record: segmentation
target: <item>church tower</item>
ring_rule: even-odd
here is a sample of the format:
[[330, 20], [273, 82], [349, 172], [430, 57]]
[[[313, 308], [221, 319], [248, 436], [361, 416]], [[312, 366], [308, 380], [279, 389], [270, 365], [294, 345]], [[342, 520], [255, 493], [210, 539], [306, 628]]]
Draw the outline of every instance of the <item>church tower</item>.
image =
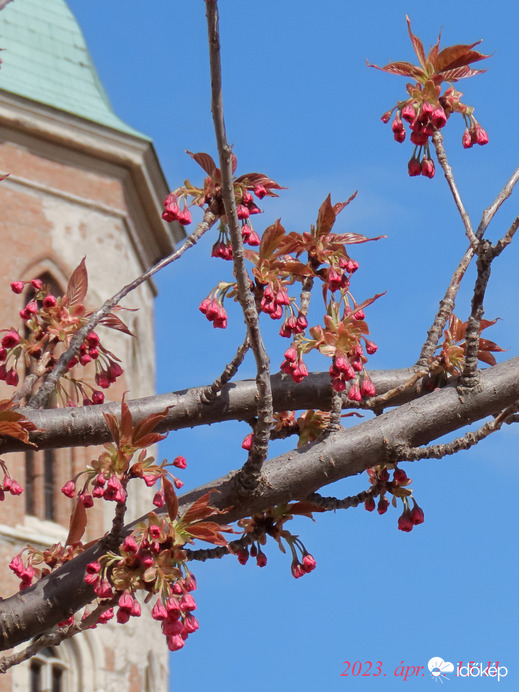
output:
[[[0, 184], [0, 278], [0, 328], [21, 326], [19, 312], [28, 298], [9, 292], [9, 282], [40, 278], [63, 293], [70, 274], [85, 256], [89, 279], [88, 307], [94, 308], [161, 258], [169, 255], [185, 233], [179, 224], [167, 224], [161, 219], [162, 203], [169, 190], [151, 140], [119, 119], [113, 112], [90, 57], [80, 29], [65, 0], [15, 0], [0, 12], [0, 43], [2, 63], [0, 71], [0, 174], [10, 173]], [[107, 623], [65, 642], [59, 648], [43, 650], [37, 657], [0, 677], [0, 692], [116, 692], [166, 692], [168, 651], [159, 626], [145, 613], [124, 625]], [[60, 493], [60, 488], [96, 455], [91, 448], [10, 454], [4, 457], [11, 472], [26, 490], [20, 497], [7, 496], [0, 504], [0, 568], [3, 598], [18, 590], [18, 581], [7, 568], [10, 558], [28, 544], [36, 547], [65, 541], [71, 502]], [[156, 290], [152, 281], [142, 285], [124, 301], [125, 307], [139, 309], [123, 316], [136, 339], [118, 333], [102, 334], [108, 348], [121, 359], [125, 374], [107, 393], [110, 398], [119, 399], [125, 390], [133, 398], [153, 394], [154, 370], [153, 301]], [[111, 524], [110, 508], [93, 508], [86, 541], [102, 535]], [[131, 499], [128, 520], [145, 512], [151, 506], [149, 494]], [[11, 396], [13, 388], [2, 387], [0, 398]]]

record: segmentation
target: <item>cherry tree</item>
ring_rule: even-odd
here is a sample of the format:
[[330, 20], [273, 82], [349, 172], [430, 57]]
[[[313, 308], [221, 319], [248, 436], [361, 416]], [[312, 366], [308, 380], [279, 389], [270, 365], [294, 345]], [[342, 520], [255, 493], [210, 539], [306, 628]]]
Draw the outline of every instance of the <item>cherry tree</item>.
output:
[[[42, 551], [29, 547], [13, 557], [11, 568], [20, 579], [20, 592], [2, 601], [0, 619], [3, 649], [38, 639], [2, 661], [3, 670], [94, 625], [116, 618], [121, 624], [141, 614], [141, 600], [151, 603], [172, 652], [189, 644], [188, 637], [198, 629], [195, 611], [196, 562], [216, 559], [254, 560], [264, 568], [275, 541], [286, 555], [288, 570], [298, 580], [317, 567], [310, 547], [290, 529], [296, 515], [318, 518], [320, 513], [351, 508], [395, 514], [395, 530], [417, 531], [426, 518], [401, 462], [440, 458], [469, 448], [517, 420], [519, 360], [509, 356], [497, 365], [494, 354], [503, 350], [485, 335], [495, 322], [482, 318], [493, 262], [509, 245], [519, 225], [519, 217], [492, 242], [484, 236], [496, 213], [511, 194], [519, 176], [518, 168], [476, 223], [467, 212], [444, 149], [443, 130], [460, 122], [462, 148], [487, 145], [488, 136], [458, 89], [458, 81], [478, 75], [487, 56], [475, 49], [478, 43], [441, 48], [439, 39], [427, 53], [407, 22], [417, 64], [401, 61], [374, 68], [410, 80], [393, 107], [382, 116], [400, 145], [411, 141], [408, 175], [430, 178], [443, 173], [468, 242], [462, 258], [453, 258], [453, 273], [417, 359], [404, 369], [370, 370], [368, 358], [378, 350], [368, 327], [369, 307], [383, 295], [356, 296], [356, 245], [382, 239], [341, 231], [341, 220], [356, 196], [337, 203], [328, 196], [316, 211], [316, 221], [303, 231], [288, 230], [278, 221], [264, 229], [258, 220], [259, 203], [283, 194], [283, 187], [265, 172], [243, 173], [239, 168], [239, 151], [228, 144], [224, 120], [217, 1], [206, 0], [213, 112], [217, 156], [187, 152], [201, 168], [199, 180], [179, 186], [164, 200], [163, 218], [193, 228], [192, 209], [201, 208], [203, 216], [178, 249], [121, 290], [97, 310], [88, 311], [86, 261], [74, 270], [64, 296], [56, 296], [39, 280], [32, 281], [33, 296], [20, 315], [25, 329], [6, 328], [1, 332], [0, 377], [15, 390], [11, 399], [0, 403], [0, 431], [4, 451], [2, 493], [22, 493], [6, 453], [36, 445], [38, 449], [84, 445], [105, 445], [97, 459], [62, 488], [72, 504], [69, 539]], [[96, 330], [99, 325], [128, 333], [120, 303], [133, 289], [192, 249], [204, 234], [213, 234], [212, 257], [222, 264], [222, 278], [200, 302], [201, 330], [226, 328], [234, 302], [241, 308], [246, 332], [227, 365], [208, 386], [138, 400], [104, 403], [104, 393], [123, 372], [124, 365], [107, 349]], [[247, 458], [241, 468], [180, 496], [184, 456], [159, 463], [147, 450], [170, 431], [230, 420], [247, 421], [251, 433], [234, 442], [237, 454], [245, 449]], [[102, 502], [114, 503], [112, 531], [87, 547], [81, 541], [92, 505]], [[157, 488], [152, 509], [138, 521], [125, 524], [126, 496], [138, 482]], [[282, 363], [271, 363], [261, 328], [267, 319], [276, 320], [287, 344]], [[364, 473], [365, 490], [344, 498], [322, 494], [328, 484]], [[456, 305], [457, 293], [471, 263], [477, 265], [470, 305]], [[255, 380], [237, 380], [240, 364], [251, 351], [257, 372]], [[293, 438], [295, 449], [277, 456], [269, 454], [271, 440]], [[311, 351], [322, 355], [323, 372], [309, 373], [304, 359]], [[26, 284], [13, 277], [10, 290], [22, 294]], [[438, 442], [447, 433], [457, 433], [450, 442]], [[468, 426], [479, 420], [479, 428], [467, 432]], [[60, 407], [48, 409], [52, 397]]]

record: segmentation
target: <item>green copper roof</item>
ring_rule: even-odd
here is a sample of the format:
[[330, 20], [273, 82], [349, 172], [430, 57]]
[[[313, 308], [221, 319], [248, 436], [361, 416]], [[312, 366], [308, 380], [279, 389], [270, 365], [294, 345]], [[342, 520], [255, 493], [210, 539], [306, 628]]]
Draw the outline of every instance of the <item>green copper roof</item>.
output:
[[0, 88], [16, 94], [132, 135], [148, 140], [146, 136], [127, 125], [114, 114], [88, 51], [84, 37], [74, 16], [64, 0], [13, 0], [0, 13], [0, 42], [2, 65], [0, 71]]

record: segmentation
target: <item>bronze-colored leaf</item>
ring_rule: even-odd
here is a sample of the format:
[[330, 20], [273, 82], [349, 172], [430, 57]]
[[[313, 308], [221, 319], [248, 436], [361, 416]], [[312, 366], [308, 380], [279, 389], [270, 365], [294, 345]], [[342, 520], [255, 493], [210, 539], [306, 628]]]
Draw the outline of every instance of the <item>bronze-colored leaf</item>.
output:
[[345, 233], [343, 234], [330, 234], [330, 237], [333, 242], [344, 244], [359, 244], [372, 241], [376, 241], [387, 237], [386, 235], [376, 236], [378, 237], [369, 238], [360, 234], [352, 233]]
[[206, 493], [193, 503], [188, 509], [182, 517], [182, 522], [186, 526], [194, 522], [198, 521], [214, 514], [219, 513], [217, 509], [209, 506], [209, 501], [211, 493], [216, 491], [213, 490]]
[[[135, 425], [132, 436], [132, 442], [136, 445], [140, 444], [140, 439], [152, 432], [168, 413], [171, 407], [167, 407], [164, 411], [152, 414], [151, 414]], [[140, 446], [145, 446], [141, 444]]]
[[209, 176], [214, 177], [218, 169], [213, 159], [209, 154], [201, 152], [197, 153], [193, 153], [187, 150], [186, 149], [186, 153], [192, 157], [203, 169]]
[[484, 351], [505, 352], [506, 349], [499, 347], [495, 342], [479, 337], [479, 351]]
[[338, 203], [334, 204], [333, 207], [336, 216], [347, 206], [355, 199], [358, 193], [357, 189], [348, 199], [346, 202]]
[[131, 414], [128, 406], [123, 395], [121, 403], [121, 418], [120, 427], [121, 435], [131, 440], [133, 428], [133, 422]]
[[87, 522], [87, 517], [86, 510], [83, 504], [76, 498], [70, 519], [69, 532], [65, 545], [71, 545], [80, 541], [86, 528]]
[[264, 259], [269, 259], [278, 247], [285, 236], [285, 230], [278, 219], [275, 223], [270, 226], [264, 231], [259, 248], [259, 256]]
[[486, 70], [476, 70], [467, 66], [463, 66], [450, 70], [442, 71], [441, 75], [445, 81], [451, 82], [455, 82], [462, 78], [466, 78], [480, 74], [486, 72]]
[[492, 353], [488, 351], [478, 351], [478, 359], [483, 362], [491, 366], [496, 365], [496, 360]]
[[188, 530], [191, 535], [195, 538], [209, 542], [215, 545], [225, 546], [229, 543], [220, 531], [224, 528], [214, 522], [201, 522], [189, 526]]
[[177, 517], [178, 511], [178, 498], [172, 483], [168, 478], [164, 477], [163, 480], [164, 497], [169, 516], [171, 521], [175, 521]]
[[479, 61], [491, 57], [476, 51], [470, 50], [481, 42], [481, 40], [469, 45], [457, 44], [446, 48], [440, 51], [434, 63], [435, 71], [438, 73], [467, 65], [473, 62]]
[[327, 510], [319, 505], [314, 504], [309, 501], [300, 501], [288, 506], [291, 514], [302, 515], [312, 518], [312, 512], [323, 512]]
[[368, 66], [391, 74], [410, 77], [415, 79], [418, 81], [422, 81], [425, 79], [425, 75], [422, 69], [406, 61], [400, 61], [389, 63], [385, 67], [380, 67], [374, 64], [371, 64], [366, 60]]
[[66, 293], [68, 305], [68, 307], [83, 303], [87, 293], [88, 287], [88, 278], [84, 257], [81, 262], [73, 272], [69, 280]]
[[118, 446], [120, 439], [119, 425], [117, 418], [112, 414], [103, 411], [102, 412], [113, 439], [113, 440]]
[[138, 442], [132, 440], [134, 448], [135, 447], [143, 449], [159, 442], [163, 440], [167, 437], [168, 433], [167, 432], [163, 434], [157, 433], [150, 433], [139, 438]]
[[133, 337], [135, 336], [129, 329], [121, 319], [112, 313], [110, 313], [104, 317], [100, 320], [100, 324], [112, 329], [120, 331], [128, 335]]
[[408, 32], [410, 37], [416, 54], [423, 69], [425, 70], [426, 66], [426, 61], [424, 48], [422, 43], [420, 39], [412, 33], [411, 27], [411, 23], [410, 19], [408, 15], [406, 15], [406, 20], [408, 28]]
[[319, 209], [316, 226], [317, 232], [319, 236], [325, 235], [329, 233], [335, 222], [336, 218], [336, 214], [331, 203], [331, 195], [329, 194]]

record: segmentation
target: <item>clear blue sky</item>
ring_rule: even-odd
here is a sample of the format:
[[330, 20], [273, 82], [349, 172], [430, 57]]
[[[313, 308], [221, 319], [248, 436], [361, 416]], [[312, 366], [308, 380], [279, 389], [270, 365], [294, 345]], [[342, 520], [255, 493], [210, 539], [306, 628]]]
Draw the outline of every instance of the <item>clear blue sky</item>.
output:
[[[411, 180], [406, 173], [412, 145], [395, 143], [379, 116], [404, 95], [405, 79], [366, 69], [366, 58], [375, 63], [414, 58], [403, 18], [410, 13], [415, 31], [429, 47], [443, 26], [443, 45], [484, 39], [482, 51], [492, 53], [487, 74], [459, 83], [490, 139], [490, 145], [466, 151], [461, 148], [462, 121], [454, 116], [446, 128], [446, 146], [466, 204], [476, 220], [518, 164], [517, 11], [516, 2], [436, 2], [432, 4], [293, 0], [253, 2], [222, 1], [224, 99], [229, 140], [234, 143], [241, 171], [261, 170], [288, 188], [278, 200], [264, 202], [263, 226], [280, 216], [288, 229], [306, 230], [327, 193], [340, 202], [358, 188], [358, 198], [342, 215], [338, 229], [389, 238], [352, 249], [361, 266], [351, 286], [358, 301], [387, 289], [388, 293], [368, 310], [368, 320], [379, 351], [371, 360], [372, 368], [403, 367], [413, 363], [450, 276], [467, 244], [443, 178]], [[405, 682], [394, 674], [399, 665], [424, 666], [433, 655], [449, 661], [498, 661], [510, 671], [499, 687], [517, 689], [519, 658], [517, 651], [517, 430], [509, 428], [472, 451], [444, 460], [404, 466], [427, 519], [409, 535], [398, 531], [396, 509], [382, 517], [358, 509], [298, 522], [296, 530], [319, 563], [315, 572], [297, 581], [290, 576], [290, 560], [270, 545], [268, 567], [239, 566], [235, 558], [193, 567], [199, 582], [197, 597], [201, 628], [171, 660], [171, 689], [258, 690], [371, 690], [430, 689], [434, 683], [428, 674]], [[172, 189], [188, 178], [202, 181], [198, 168], [182, 150], [215, 152], [210, 111], [204, 2], [161, 0], [145, 3], [70, 0], [117, 115], [152, 137]], [[157, 302], [158, 390], [167, 391], [210, 382], [221, 370], [244, 332], [237, 308], [230, 310], [230, 329], [214, 331], [196, 309], [217, 280], [229, 278], [229, 266], [208, 256], [213, 239], [208, 239], [157, 280], [161, 293]], [[239, 445], [248, 428], [243, 424], [223, 424], [204, 430], [172, 434], [161, 452], [188, 458], [187, 489], [241, 465], [246, 455]], [[517, 339], [517, 247], [511, 247], [496, 264], [485, 316], [503, 318], [487, 335], [515, 354]], [[385, 676], [341, 677], [347, 662], [382, 662]], [[490, 237], [503, 233], [517, 213], [517, 192], [497, 217]], [[275, 370], [286, 347], [267, 318], [266, 326]], [[366, 478], [350, 478], [331, 490], [341, 497], [366, 488]], [[456, 311], [466, 320], [472, 274]], [[470, 681], [470, 687], [498, 684], [489, 678]], [[326, 358], [311, 363], [315, 370], [329, 367]], [[254, 368], [248, 360], [240, 376], [251, 376]], [[469, 683], [451, 676], [450, 689]]]

